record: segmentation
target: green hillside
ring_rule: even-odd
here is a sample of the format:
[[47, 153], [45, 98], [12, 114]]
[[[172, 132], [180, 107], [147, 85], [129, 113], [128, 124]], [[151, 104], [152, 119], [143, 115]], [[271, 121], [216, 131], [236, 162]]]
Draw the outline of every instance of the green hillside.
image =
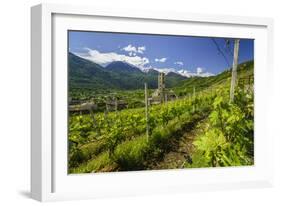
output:
[[[133, 90], [142, 89], [145, 82], [147, 83], [149, 88], [157, 88], [158, 72], [156, 71], [142, 72], [139, 68], [124, 62], [119, 61], [111, 63], [105, 67], [103, 67], [95, 63], [77, 56], [69, 52], [68, 66], [69, 70], [69, 81], [70, 93], [77, 91], [78, 93], [82, 93], [88, 90], [89, 91], [95, 92], [111, 90]], [[173, 87], [179, 82], [187, 78], [177, 74], [172, 75], [167, 75], [166, 82], [166, 87]]]
[[[196, 91], [200, 91], [210, 87], [215, 87], [222, 84], [229, 82], [230, 82], [231, 76], [231, 70], [227, 70], [215, 76], [205, 77], [192, 77], [180, 82], [175, 86], [174, 90], [179, 96], [183, 96], [189, 93], [193, 93], [193, 87], [195, 87]], [[254, 66], [253, 61], [248, 61], [242, 63], [238, 65], [238, 70], [237, 68], [238, 74], [238, 78], [244, 78], [253, 75], [253, 70]]]

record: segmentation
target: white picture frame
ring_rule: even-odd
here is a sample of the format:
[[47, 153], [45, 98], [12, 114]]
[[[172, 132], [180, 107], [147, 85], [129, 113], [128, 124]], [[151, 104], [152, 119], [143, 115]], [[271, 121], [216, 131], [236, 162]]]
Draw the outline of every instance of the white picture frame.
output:
[[[32, 110], [31, 121], [31, 196], [38, 201], [47, 201], [105, 197], [142, 194], [199, 191], [205, 191], [217, 189], [233, 189], [253, 187], [268, 187], [273, 185], [273, 135], [270, 131], [269, 114], [268, 109], [272, 103], [270, 94], [265, 90], [272, 88], [271, 79], [274, 75], [273, 70], [273, 21], [267, 18], [208, 15], [181, 13], [163, 13], [157, 12], [117, 10], [106, 8], [96, 8], [77, 6], [50, 4], [41, 4], [31, 8], [31, 48], [32, 52], [31, 67], [32, 78], [31, 92], [32, 96], [31, 105]], [[255, 165], [251, 167], [219, 168], [129, 172], [106, 174], [67, 175], [66, 164], [67, 151], [66, 144], [67, 138], [57, 138], [58, 134], [65, 136], [65, 130], [60, 128], [66, 128], [65, 114], [68, 110], [65, 104], [66, 92], [64, 83], [67, 78], [66, 68], [65, 47], [67, 43], [65, 33], [68, 29], [89, 30], [116, 31], [144, 33], [149, 29], [150, 33], [171, 34], [167, 29], [167, 25], [175, 28], [172, 34], [184, 34], [202, 36], [220, 36], [252, 38], [256, 39], [255, 48]], [[192, 30], [187, 31], [185, 26], [189, 26]], [[120, 27], [116, 28], [116, 21], [119, 22]]]

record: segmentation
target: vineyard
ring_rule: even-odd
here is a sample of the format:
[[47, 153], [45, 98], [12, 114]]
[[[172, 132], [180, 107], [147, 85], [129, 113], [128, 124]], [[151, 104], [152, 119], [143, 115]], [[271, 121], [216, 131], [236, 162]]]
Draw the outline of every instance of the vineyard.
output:
[[[81, 113], [70, 113], [68, 134], [69, 144], [69, 173], [82, 173], [143, 170], [169, 168], [191, 168], [254, 165], [254, 143], [253, 124], [254, 116], [253, 61], [239, 65], [238, 72], [238, 79], [233, 102], [229, 101], [231, 74], [230, 70], [213, 77], [190, 78], [183, 83], [172, 88], [178, 98], [158, 104], [151, 104], [146, 109], [144, 103], [134, 104], [133, 99], [139, 102], [144, 98], [144, 92], [140, 90], [134, 91], [121, 91], [117, 94], [127, 95], [130, 104], [127, 108], [111, 110], [99, 110], [85, 114]], [[72, 95], [77, 95], [73, 89]], [[82, 95], [87, 96], [89, 92]], [[149, 90], [149, 95], [153, 92]]]

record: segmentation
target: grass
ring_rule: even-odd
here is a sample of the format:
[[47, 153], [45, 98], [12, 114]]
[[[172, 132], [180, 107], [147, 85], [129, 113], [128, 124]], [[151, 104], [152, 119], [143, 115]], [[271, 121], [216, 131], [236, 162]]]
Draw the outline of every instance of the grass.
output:
[[109, 165], [113, 163], [111, 159], [109, 157], [109, 152], [107, 151], [102, 153], [96, 157], [90, 160], [89, 161], [82, 164], [78, 167], [70, 169], [69, 173], [88, 173], [95, 172], [103, 168], [107, 165]]

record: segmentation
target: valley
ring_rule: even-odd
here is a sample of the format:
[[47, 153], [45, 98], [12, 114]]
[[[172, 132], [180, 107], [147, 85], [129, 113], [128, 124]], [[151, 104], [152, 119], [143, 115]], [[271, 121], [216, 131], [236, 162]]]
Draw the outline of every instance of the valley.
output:
[[[253, 147], [254, 94], [253, 83], [254, 66], [253, 61], [242, 62], [238, 67], [238, 77], [234, 103], [230, 103], [229, 98], [231, 75], [231, 70], [226, 70], [214, 76], [202, 77], [196, 76], [188, 78], [176, 73], [162, 74], [155, 70], [144, 71], [130, 64], [118, 61], [110, 63], [105, 67], [69, 53], [69, 126], [68, 131], [69, 149], [69, 174], [80, 173], [130, 171], [142, 170], [234, 166], [252, 165], [254, 160]], [[147, 90], [143, 87], [146, 82]]]

